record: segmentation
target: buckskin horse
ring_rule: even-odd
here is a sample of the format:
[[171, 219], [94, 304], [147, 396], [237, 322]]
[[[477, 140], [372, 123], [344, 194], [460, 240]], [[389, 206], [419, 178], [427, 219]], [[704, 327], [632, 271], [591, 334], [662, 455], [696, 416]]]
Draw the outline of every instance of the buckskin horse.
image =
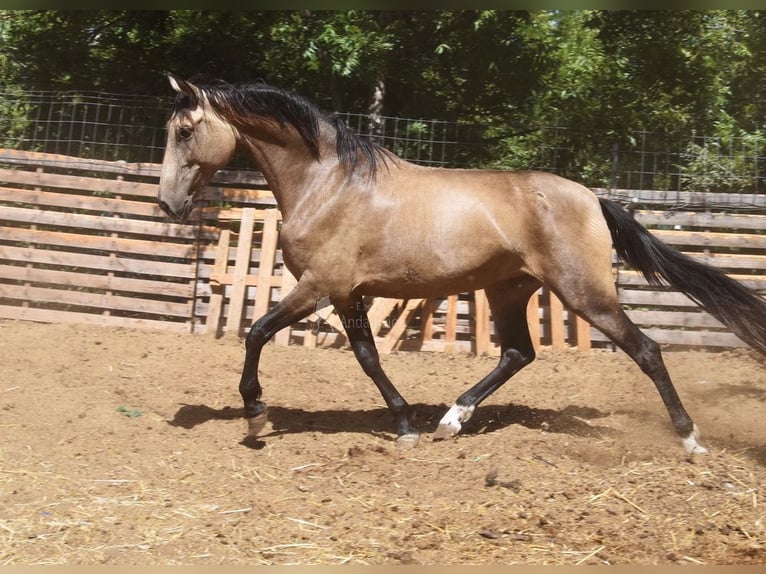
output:
[[418, 166], [353, 133], [336, 115], [323, 113], [315, 105], [292, 93], [263, 83], [231, 84], [219, 81], [200, 84], [167, 74], [176, 98], [170, 118], [158, 192], [160, 209], [180, 221], [189, 215], [195, 198], [217, 170], [227, 165], [237, 148], [242, 148], [266, 179], [282, 213], [281, 244], [285, 265], [297, 279], [297, 286], [252, 325], [246, 338], [244, 366], [239, 386], [250, 436], [257, 436], [267, 419], [257, 370], [262, 349], [275, 333], [312, 313], [318, 300], [328, 297], [339, 314], [358, 362], [380, 391], [395, 421], [399, 445], [414, 446], [419, 438], [408, 404], [382, 369], [362, 301], [363, 295], [396, 298], [439, 297], [484, 288], [500, 345], [499, 363], [481, 380], [460, 396], [440, 421], [432, 438], [441, 439], [457, 434], [478, 405], [535, 357], [524, 313], [529, 297], [545, 284], [570, 308], [623, 349], [655, 384], [687, 453], [707, 452], [698, 441], [698, 429], [685, 410], [668, 374], [658, 344], [640, 331], [621, 309], [612, 275], [612, 246], [622, 260], [642, 273], [650, 283], [666, 283], [680, 290], [759, 352], [766, 353], [766, 301], [716, 268], [699, 262], [656, 239], [616, 202], [597, 197], [583, 185], [546, 172], [450, 169]]

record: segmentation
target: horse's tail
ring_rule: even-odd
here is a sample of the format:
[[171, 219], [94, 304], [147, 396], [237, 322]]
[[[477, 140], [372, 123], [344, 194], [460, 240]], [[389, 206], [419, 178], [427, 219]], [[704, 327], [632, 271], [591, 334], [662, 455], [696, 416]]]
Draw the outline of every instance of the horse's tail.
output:
[[599, 198], [602, 211], [610, 231], [617, 255], [626, 263], [643, 274], [650, 284], [668, 284], [681, 291], [726, 326], [742, 340], [761, 353], [766, 354], [766, 301], [746, 286], [730, 278], [721, 270], [695, 260], [664, 243], [655, 237], [618, 204], [609, 200]]

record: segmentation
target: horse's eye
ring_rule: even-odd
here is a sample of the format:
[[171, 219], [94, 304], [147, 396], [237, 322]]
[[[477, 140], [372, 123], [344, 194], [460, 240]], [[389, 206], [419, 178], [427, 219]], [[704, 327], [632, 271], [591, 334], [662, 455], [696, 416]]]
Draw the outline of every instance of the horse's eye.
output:
[[187, 127], [180, 127], [177, 132], [178, 138], [187, 141], [191, 138], [193, 134], [193, 130], [191, 128]]

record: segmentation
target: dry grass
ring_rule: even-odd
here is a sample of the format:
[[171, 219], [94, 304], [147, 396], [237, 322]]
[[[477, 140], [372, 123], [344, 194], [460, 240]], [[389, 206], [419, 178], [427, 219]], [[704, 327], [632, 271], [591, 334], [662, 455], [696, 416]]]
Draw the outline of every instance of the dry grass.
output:
[[[404, 456], [392, 449], [377, 446], [354, 448], [338, 461], [323, 457], [288, 468], [272, 464], [232, 464], [227, 473], [224, 468], [192, 470], [181, 464], [164, 476], [150, 480], [126, 465], [120, 474], [84, 476], [60, 475], [43, 461], [37, 461], [38, 469], [0, 470], [0, 488], [7, 503], [0, 524], [0, 564], [122, 563], [145, 564], [360, 564], [445, 562], [471, 564], [522, 562], [528, 564], [609, 564], [639, 561], [644, 545], [655, 546], [655, 563], [727, 564], [734, 563], [763, 563], [766, 538], [762, 497], [763, 476], [742, 453], [719, 452], [706, 459], [667, 465], [636, 461], [597, 475], [562, 457], [546, 469], [548, 486], [555, 484], [560, 490], [521, 483], [518, 489], [476, 484], [484, 500], [468, 500], [445, 484], [429, 496], [409, 492], [415, 485], [405, 483], [408, 472], [417, 472], [425, 483], [436, 485], [448, 466], [484, 466], [496, 457], [465, 459]], [[369, 467], [384, 460], [392, 466], [391, 481], [382, 484]], [[231, 496], [250, 490], [251, 497]], [[532, 458], [527, 465], [541, 464]]]

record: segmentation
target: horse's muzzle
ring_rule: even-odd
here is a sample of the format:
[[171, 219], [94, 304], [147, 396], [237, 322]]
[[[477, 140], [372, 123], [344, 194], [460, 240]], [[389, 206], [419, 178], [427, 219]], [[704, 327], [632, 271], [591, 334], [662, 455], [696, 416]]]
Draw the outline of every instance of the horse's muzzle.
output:
[[188, 198], [178, 210], [174, 209], [166, 202], [162, 200], [159, 200], [159, 206], [161, 210], [174, 220], [183, 221], [187, 218], [192, 208], [192, 201]]

